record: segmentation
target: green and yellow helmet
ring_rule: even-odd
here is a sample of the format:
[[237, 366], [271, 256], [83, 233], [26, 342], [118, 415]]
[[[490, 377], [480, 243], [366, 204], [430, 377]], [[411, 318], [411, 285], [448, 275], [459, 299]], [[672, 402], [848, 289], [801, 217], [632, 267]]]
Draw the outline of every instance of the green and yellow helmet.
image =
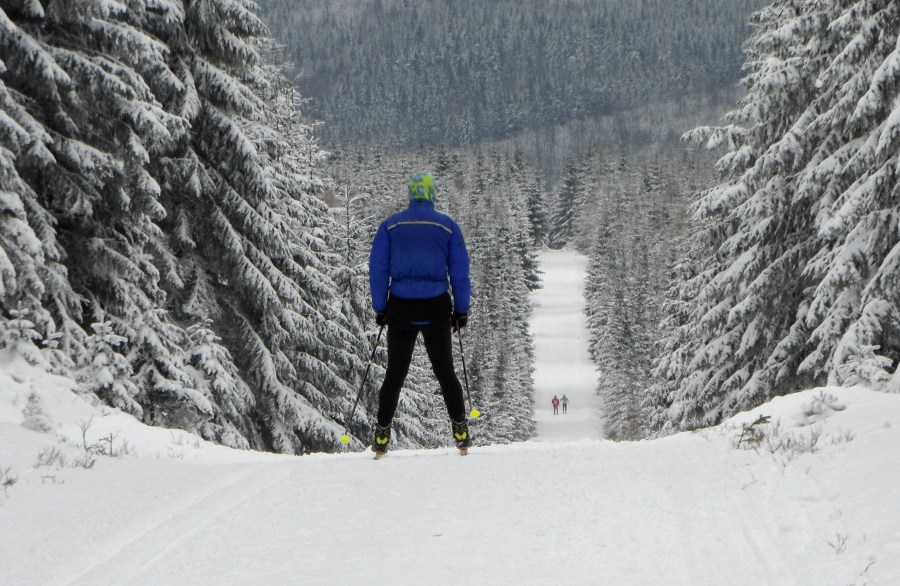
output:
[[409, 183], [409, 194], [410, 200], [435, 202], [437, 195], [437, 190], [432, 175], [428, 173], [417, 173], [410, 178]]

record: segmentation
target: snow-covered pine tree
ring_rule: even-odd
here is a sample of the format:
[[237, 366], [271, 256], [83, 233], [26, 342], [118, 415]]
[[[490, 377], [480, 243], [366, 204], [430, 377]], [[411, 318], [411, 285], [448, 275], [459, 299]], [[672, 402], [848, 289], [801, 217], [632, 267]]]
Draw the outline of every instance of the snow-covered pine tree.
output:
[[733, 411], [754, 406], [769, 397], [827, 381], [841, 382], [840, 366], [853, 358], [845, 349], [879, 346], [892, 365], [900, 361], [896, 304], [897, 216], [894, 102], [898, 94], [897, 39], [899, 6], [886, 0], [863, 0], [856, 2], [776, 2], [756, 14], [757, 31], [747, 46], [747, 95], [730, 117], [736, 124], [721, 128], [696, 130], [691, 137], [728, 149], [717, 165], [725, 177], [722, 183], [704, 194], [696, 206], [697, 219], [706, 224], [696, 239], [698, 265], [687, 301], [694, 327], [668, 348], [682, 356], [691, 355], [687, 368], [675, 368], [675, 389], [665, 407], [669, 424], [675, 428], [714, 423]]
[[[806, 282], [796, 276], [815, 246], [808, 203], [795, 197], [793, 185], [784, 176], [797, 171], [799, 155], [809, 149], [803, 129], [809, 121], [800, 118], [815, 89], [813, 83], [820, 59], [803, 53], [823, 31], [828, 19], [809, 14], [809, 9], [795, 11], [794, 2], [777, 2], [756, 15], [757, 31], [748, 44], [747, 86], [749, 93], [728, 117], [736, 123], [719, 129], [697, 128], [688, 138], [707, 141], [708, 146], [728, 145], [730, 151], [716, 165], [726, 180], [705, 193], [695, 205], [695, 218], [703, 228], [695, 237], [701, 250], [697, 255], [703, 263], [697, 270], [699, 280], [690, 286], [697, 291], [691, 307], [693, 328], [685, 340], [695, 348], [668, 413], [676, 427], [686, 428], [713, 423], [728, 413], [756, 404], [771, 395], [773, 377], [781, 367], [794, 371], [798, 349], [781, 351], [779, 361], [763, 368], [778, 343], [790, 342], [789, 334]], [[804, 343], [802, 332], [793, 341]]]
[[347, 311], [361, 323], [371, 318], [371, 311], [367, 303], [368, 273], [367, 260], [369, 255], [363, 243], [370, 237], [370, 227], [375, 220], [366, 214], [367, 200], [372, 196], [367, 193], [355, 193], [351, 191], [351, 186], [339, 186], [335, 195], [337, 206], [332, 210], [335, 216], [335, 240], [340, 243], [340, 250], [341, 263], [333, 277], [335, 282], [343, 293], [342, 297], [348, 304]]
[[93, 333], [86, 340], [88, 360], [76, 371], [76, 378], [80, 384], [83, 392], [93, 393], [110, 405], [139, 417], [142, 416], [143, 409], [137, 399], [141, 391], [131, 380], [132, 370], [129, 360], [119, 352], [118, 348], [125, 346], [128, 342], [127, 338], [115, 334], [109, 321], [92, 324]]
[[[26, 201], [34, 216], [34, 223], [44, 228], [44, 233], [48, 233], [49, 216], [37, 203], [37, 196], [19, 176], [15, 163], [32, 141], [31, 135], [22, 124], [36, 126], [35, 121], [16, 104], [0, 76], [0, 307], [7, 308], [16, 307], [46, 317], [38, 320], [46, 328], [52, 321], [43, 306], [43, 299], [47, 289], [41, 274], [47, 272], [47, 263], [44, 251], [44, 244], [29, 223], [29, 213], [26, 209]], [[4, 39], [16, 30], [0, 10], [0, 26]], [[51, 255], [57, 252], [52, 239], [49, 243]], [[0, 75], [5, 72], [5, 67], [0, 60]], [[23, 118], [21, 125], [15, 118]], [[10, 42], [0, 40], [5, 46]]]
[[677, 248], [678, 229], [669, 222], [679, 205], [677, 187], [657, 163], [651, 163], [642, 170], [633, 170], [624, 159], [612, 168], [598, 155], [586, 163], [598, 176], [594, 199], [585, 206], [586, 217], [580, 220], [578, 234], [586, 234], [593, 224], [593, 243], [588, 252], [589, 261], [585, 287], [585, 309], [590, 337], [589, 350], [601, 373], [598, 389], [604, 404], [604, 432], [612, 439], [639, 439], [649, 431], [644, 401], [647, 390], [655, 381], [651, 366], [657, 351], [658, 325], [667, 271], [671, 260], [671, 249]]
[[[85, 296], [92, 317], [108, 319], [117, 331], [129, 336], [134, 370], [148, 388], [141, 388], [139, 398], [150, 407], [158, 403], [166, 408], [143, 410], [157, 421], [190, 427], [212, 414], [208, 402], [191, 388], [182, 368], [184, 334], [164, 310], [185, 282], [208, 283], [198, 271], [185, 271], [183, 266], [196, 268], [195, 258], [185, 254], [182, 268], [158, 225], [165, 221], [186, 223], [189, 217], [173, 200], [188, 207], [203, 178], [213, 185], [196, 150], [203, 145], [201, 114], [215, 112], [212, 102], [223, 106], [223, 119], [248, 113], [246, 105], [254, 96], [243, 80], [260, 81], [253, 74], [256, 62], [246, 40], [265, 30], [242, 2], [195, 2], [186, 11], [180, 3], [163, 1], [151, 6], [83, 1], [54, 4], [44, 13], [22, 18], [36, 38], [40, 38], [63, 74], [50, 79], [61, 91], [40, 91], [26, 75], [15, 78], [22, 95], [41, 94], [37, 103], [56, 141], [50, 145], [54, 158], [48, 168], [42, 168], [41, 195], [58, 220], [60, 242], [67, 252], [66, 263], [73, 290]], [[239, 79], [223, 72], [231, 60], [247, 74]], [[176, 422], [156, 418], [159, 413], [173, 414], [172, 404], [178, 404]], [[186, 231], [173, 231], [179, 244], [190, 241]], [[234, 148], [233, 152], [252, 160], [251, 152]], [[190, 299], [208, 301], [212, 296], [194, 294]], [[229, 169], [241, 174], [240, 164]]]
[[35, 323], [28, 319], [28, 311], [12, 309], [8, 311], [10, 317], [0, 321], [0, 349], [9, 349], [32, 365], [49, 368], [49, 365], [37, 345], [42, 335], [36, 331]]
[[37, 2], [13, 3], [2, 17], [5, 71], [2, 79], [12, 93], [4, 92], [3, 109], [21, 130], [14, 135], [15, 170], [21, 181], [17, 187], [30, 224], [42, 242], [45, 259], [43, 305], [56, 322], [53, 326], [41, 324], [45, 334], [61, 330], [60, 346], [77, 355], [85, 335], [81, 326], [83, 305], [94, 315], [102, 315], [108, 310], [118, 315], [139, 313], [136, 299], [154, 294], [154, 271], [144, 262], [119, 261], [145, 258], [143, 246], [155, 229], [152, 221], [162, 215], [155, 198], [159, 188], [146, 172], [147, 149], [164, 148], [185, 125], [180, 120], [165, 113], [142, 78], [128, 65], [135, 59], [165, 70], [165, 51], [159, 42], [142, 32], [128, 17], [128, 9], [121, 4], [83, 1], [51, 4], [46, 9]]
[[596, 351], [598, 342], [603, 329], [608, 324], [608, 312], [604, 302], [603, 294], [606, 275], [607, 261], [610, 257], [608, 250], [611, 229], [604, 224], [597, 227], [594, 241], [594, 245], [588, 254], [588, 262], [584, 286], [585, 312], [589, 337], [588, 349], [594, 362], [599, 364]]
[[[295, 115], [300, 99], [275, 72], [257, 69], [258, 57], [248, 40], [229, 50], [235, 34], [258, 35], [261, 25], [243, 3], [228, 3], [229, 17], [219, 23], [206, 23], [210, 34], [221, 34], [224, 51], [216, 44], [209, 45], [210, 59], [221, 65], [215, 75], [224, 76], [223, 64], [227, 65], [232, 92], [223, 94], [205, 86], [199, 93], [203, 105], [194, 126], [197, 135], [196, 150], [203, 163], [202, 189], [191, 241], [196, 243], [195, 263], [216, 282], [215, 321], [232, 334], [223, 338], [256, 393], [256, 407], [268, 445], [280, 451], [303, 452], [333, 449], [346, 399], [354, 390], [348, 382], [364, 363], [364, 352], [353, 351], [366, 343], [333, 301], [340, 296], [330, 274], [338, 262], [335, 243], [329, 240], [333, 222], [324, 203], [314, 194], [323, 187], [314, 170], [322, 159], [309, 130]], [[280, 98], [269, 101], [272, 107], [235, 85], [246, 76], [274, 87]]]
[[586, 285], [586, 309], [591, 337], [589, 349], [601, 373], [597, 391], [603, 402], [604, 432], [611, 440], [640, 439], [644, 425], [640, 405], [641, 393], [650, 383], [649, 364], [653, 348], [654, 330], [647, 315], [652, 313], [653, 297], [647, 292], [650, 273], [646, 233], [640, 233], [635, 225], [625, 228], [625, 216], [614, 208], [612, 224], [598, 230], [596, 243], [590, 258], [589, 274]]
[[586, 196], [586, 169], [579, 161], [566, 166], [560, 186], [558, 187], [550, 225], [550, 231], [548, 239], [548, 247], [556, 249], [560, 249], [567, 245], [575, 232], [575, 224], [582, 211]]
[[128, 332], [129, 349], [127, 357], [134, 373], [133, 379], [139, 390], [137, 397], [144, 407], [143, 413], [145, 422], [166, 427], [176, 427], [197, 433], [214, 415], [214, 409], [209, 399], [194, 388], [192, 378], [185, 370], [184, 332], [180, 327], [171, 323], [164, 309], [149, 309], [130, 323], [123, 323], [121, 327]]
[[520, 150], [516, 150], [513, 155], [512, 165], [513, 169], [513, 176], [520, 190], [525, 196], [526, 206], [529, 223], [529, 234], [531, 238], [531, 246], [538, 249], [547, 243], [549, 224], [547, 205], [543, 188], [537, 171], [527, 163], [524, 155]]
[[[265, 29], [246, 0], [159, 1], [148, 4], [76, 0], [44, 6], [36, 2], [7, 3], [0, 19], [3, 61], [2, 124], [16, 131], [3, 134], [3, 189], [17, 194], [22, 205], [4, 196], [4, 218], [22, 219], [22, 213], [43, 247], [43, 265], [34, 270], [44, 281], [42, 302], [65, 335], [62, 346], [77, 349], [83, 343], [85, 322], [107, 320], [118, 334], [128, 335], [135, 374], [147, 384], [135, 396], [146, 403], [145, 416], [172, 411], [152, 406], [181, 404], [179, 419], [189, 428], [211, 422], [244, 434], [247, 412], [218, 408], [195, 385], [208, 388], [185, 374], [185, 325], [211, 319], [212, 328], [243, 368], [240, 376], [257, 393], [255, 416], [267, 446], [286, 451], [330, 448], [340, 428], [333, 421], [350, 389], [343, 377], [361, 364], [349, 342], [364, 344], [330, 301], [336, 290], [329, 276], [337, 262], [330, 252], [328, 211], [313, 193], [319, 183], [313, 168], [320, 153], [302, 124], [288, 127], [294, 142], [285, 139], [275, 115], [254, 92], [269, 82], [255, 46]], [[40, 294], [37, 285], [26, 291], [27, 262], [15, 281], [19, 300]], [[243, 386], [237, 382], [212, 399], [246, 406], [245, 397], [222, 395]], [[259, 433], [243, 439], [257, 444]]]
[[[536, 252], [543, 239], [545, 217], [543, 213], [543, 195], [535, 170], [528, 166], [521, 152], [517, 150], [509, 164], [509, 181], [505, 189], [509, 192], [506, 196], [516, 217], [514, 223], [518, 230], [513, 246], [522, 256], [523, 271], [530, 291], [540, 289], [541, 281]], [[494, 164], [498, 165], [502, 162], [498, 159]]]
[[[638, 301], [628, 298], [626, 292], [620, 288], [614, 288], [611, 302], [617, 310], [610, 314], [610, 318], [599, 339], [597, 354], [599, 363], [609, 365], [602, 372], [598, 386], [598, 390], [602, 403], [604, 433], [607, 438], [615, 440], [635, 440], [641, 438], [642, 422], [640, 404], [640, 394], [642, 388], [640, 373], [635, 362], [640, 352], [635, 348], [642, 334], [637, 326], [639, 322], [635, 311], [640, 309]], [[618, 280], [617, 285], [625, 285], [624, 281]]]
[[264, 444], [254, 418], [255, 399], [251, 389], [243, 380], [227, 348], [221, 345], [221, 339], [211, 328], [211, 320], [205, 320], [187, 328], [188, 342], [185, 346], [187, 352], [184, 369], [191, 378], [191, 386], [207, 399], [213, 410], [212, 418], [199, 424], [199, 433], [203, 438], [236, 448], [262, 448]]
[[[338, 245], [341, 261], [331, 274], [340, 293], [341, 313], [354, 331], [367, 333], [359, 337], [368, 345], [357, 344], [353, 345], [360, 357], [359, 364], [372, 355], [368, 347], [375, 344], [376, 332], [366, 332], [367, 326], [374, 327], [368, 292], [368, 253], [367, 244], [371, 239], [371, 227], [374, 221], [366, 212], [371, 193], [353, 193], [350, 186], [338, 185], [335, 195], [337, 206], [331, 211], [335, 214], [334, 240]], [[371, 422], [375, 415], [369, 411], [371, 401], [363, 401], [358, 405], [353, 421], [345, 422], [352, 433], [366, 441], [371, 431]], [[373, 376], [379, 369], [373, 364], [373, 368], [362, 392], [369, 398], [378, 393], [379, 379]], [[358, 390], [348, 397], [341, 407], [345, 412], [351, 410]], [[356, 378], [356, 387], [363, 383], [364, 369]], [[379, 341], [382, 349], [385, 341], [383, 337]], [[384, 354], [383, 350], [380, 356], [383, 365]]]
[[[816, 228], [824, 243], [810, 262], [806, 272], [816, 284], [805, 318], [812, 348], [798, 369], [819, 381], [826, 377], [829, 384], [855, 384], [857, 376], [845, 377], [843, 372], [853, 372], [852, 363], [883, 364], [883, 374], [869, 376], [872, 386], [900, 392], [900, 387], [888, 383], [900, 360], [900, 197], [898, 175], [900, 136], [900, 48], [900, 6], [893, 2], [872, 0], [836, 4], [841, 11], [830, 20], [828, 31], [836, 49], [814, 83], [822, 90], [807, 110], [815, 116], [807, 132], [816, 138], [816, 151], [797, 180], [798, 192], [816, 202]], [[866, 359], [867, 353], [874, 353], [878, 360]]]
[[481, 158], [476, 156], [472, 191], [466, 211], [459, 219], [468, 238], [469, 251], [472, 258], [473, 304], [470, 324], [465, 333], [468, 374], [473, 405], [484, 413], [483, 427], [476, 424], [473, 433], [487, 441], [512, 441], [526, 439], [533, 434], [533, 383], [532, 378], [533, 346], [527, 324], [529, 308], [528, 287], [528, 272], [522, 260], [522, 248], [529, 249], [528, 219], [524, 212], [524, 194], [511, 186], [513, 180], [508, 162], [493, 155], [489, 172], [479, 171]]

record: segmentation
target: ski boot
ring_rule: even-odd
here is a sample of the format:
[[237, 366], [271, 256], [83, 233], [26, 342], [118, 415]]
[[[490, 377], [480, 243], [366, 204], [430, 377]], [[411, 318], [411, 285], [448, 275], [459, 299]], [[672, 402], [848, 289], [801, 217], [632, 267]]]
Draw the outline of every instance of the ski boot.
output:
[[469, 447], [471, 446], [471, 436], [468, 429], [467, 421], [464, 419], [459, 422], [453, 421], [451, 418], [451, 424], [453, 436], [457, 447], [461, 455], [467, 455]]
[[391, 432], [390, 425], [384, 427], [376, 423], [376, 429], [372, 446], [375, 459], [379, 459], [385, 455], [387, 451]]

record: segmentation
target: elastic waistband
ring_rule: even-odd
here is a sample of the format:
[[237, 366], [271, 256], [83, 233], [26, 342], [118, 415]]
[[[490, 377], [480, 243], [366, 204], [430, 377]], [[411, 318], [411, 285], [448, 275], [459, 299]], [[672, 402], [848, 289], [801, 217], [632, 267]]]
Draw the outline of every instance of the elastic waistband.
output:
[[421, 299], [412, 299], [397, 297], [391, 294], [388, 300], [387, 313], [391, 320], [403, 321], [417, 325], [425, 325], [440, 320], [448, 320], [452, 310], [452, 302], [450, 294], [446, 292], [439, 296]]

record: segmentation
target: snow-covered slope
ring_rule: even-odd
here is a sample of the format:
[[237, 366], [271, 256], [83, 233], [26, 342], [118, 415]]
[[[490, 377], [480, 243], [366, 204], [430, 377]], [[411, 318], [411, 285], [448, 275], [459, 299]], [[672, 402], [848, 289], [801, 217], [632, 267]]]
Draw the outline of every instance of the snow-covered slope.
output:
[[[779, 399], [712, 429], [645, 442], [615, 443], [595, 439], [540, 441], [477, 448], [462, 458], [454, 450], [396, 451], [379, 462], [362, 453], [293, 457], [227, 450], [180, 432], [145, 427], [129, 416], [90, 404], [71, 392], [69, 380], [46, 375], [6, 352], [0, 355], [0, 485], [0, 569], [2, 584], [503, 584], [794, 585], [900, 584], [900, 397], [861, 389], [816, 389]], [[94, 451], [118, 451], [119, 457], [95, 455], [92, 468], [85, 468], [82, 426]], [[770, 419], [747, 432], [743, 429], [764, 414]]]
[[[542, 274], [543, 288], [532, 293], [533, 313], [530, 324], [535, 343], [535, 418], [537, 425], [536, 441], [551, 441], [579, 439], [599, 439], [603, 436], [597, 387], [599, 376], [590, 359], [588, 348], [589, 336], [585, 323], [583, 288], [588, 258], [571, 251], [543, 250], [539, 258]], [[568, 413], [554, 415], [551, 403], [553, 395], [564, 396], [570, 400]]]

